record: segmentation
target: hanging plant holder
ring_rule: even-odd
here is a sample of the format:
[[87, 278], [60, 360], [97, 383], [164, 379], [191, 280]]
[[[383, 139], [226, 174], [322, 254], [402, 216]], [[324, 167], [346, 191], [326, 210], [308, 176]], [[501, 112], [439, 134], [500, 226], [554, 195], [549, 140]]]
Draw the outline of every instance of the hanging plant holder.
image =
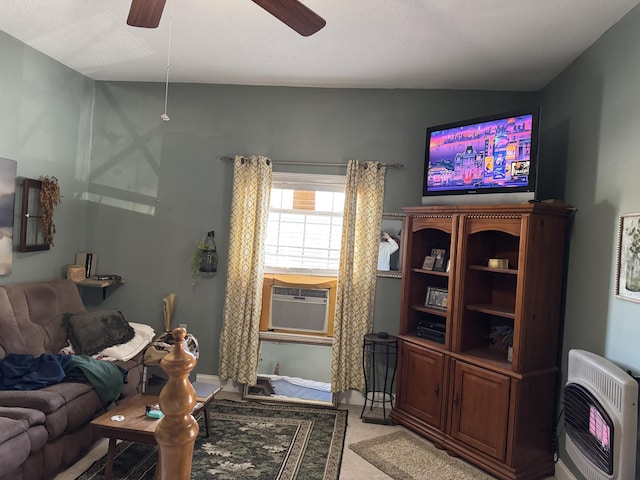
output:
[[191, 256], [192, 278], [192, 284], [195, 284], [202, 278], [203, 274], [208, 275], [216, 272], [217, 270], [218, 256], [214, 238], [214, 231], [209, 231], [204, 242], [200, 243]]

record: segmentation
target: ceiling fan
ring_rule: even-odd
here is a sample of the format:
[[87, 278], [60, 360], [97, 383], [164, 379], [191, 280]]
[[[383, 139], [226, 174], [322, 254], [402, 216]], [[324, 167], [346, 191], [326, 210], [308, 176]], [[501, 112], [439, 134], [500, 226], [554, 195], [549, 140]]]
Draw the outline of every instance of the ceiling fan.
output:
[[[251, 0], [264, 9], [298, 33], [303, 36], [309, 36], [315, 33], [325, 26], [326, 21], [303, 4], [298, 0]], [[153, 28], [158, 27], [162, 15], [166, 0], [132, 0], [129, 15], [127, 20], [127, 24], [134, 27]]]

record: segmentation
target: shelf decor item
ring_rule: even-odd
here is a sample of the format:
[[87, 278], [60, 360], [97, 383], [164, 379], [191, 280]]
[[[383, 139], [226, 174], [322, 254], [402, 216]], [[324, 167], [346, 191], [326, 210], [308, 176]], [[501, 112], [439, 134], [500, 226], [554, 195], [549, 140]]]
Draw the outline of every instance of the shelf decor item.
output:
[[498, 347], [503, 350], [507, 350], [507, 359], [509, 362], [512, 361], [513, 349], [513, 340], [514, 330], [512, 326], [504, 324], [495, 326], [491, 329], [490, 338], [490, 343]]
[[508, 259], [498, 258], [490, 258], [488, 261], [488, 267], [491, 268], [504, 269], [508, 269], [509, 267], [509, 261]]
[[66, 278], [70, 279], [75, 282], [79, 282], [86, 279], [85, 272], [85, 265], [73, 264], [75, 265], [68, 265], [66, 272]]
[[640, 303], [640, 213], [622, 214], [619, 219], [616, 273], [616, 285], [615, 294], [618, 298], [634, 302]]
[[446, 270], [446, 265], [448, 258], [447, 254], [447, 250], [443, 248], [432, 248], [430, 255], [436, 258], [433, 266], [433, 270], [443, 272]]
[[505, 350], [513, 345], [513, 338], [514, 330], [512, 326], [504, 324], [494, 326], [491, 330], [490, 337], [490, 342], [495, 345], [499, 346]]
[[56, 232], [55, 224], [53, 222], [53, 215], [55, 207], [61, 202], [60, 189], [58, 179], [54, 176], [45, 176], [41, 178], [40, 198], [40, 202], [42, 210], [42, 224], [44, 240], [47, 245], [54, 246], [53, 237]]
[[423, 270], [433, 270], [435, 263], [436, 257], [429, 255], [425, 257], [422, 267]]
[[214, 238], [214, 231], [209, 231], [204, 242], [200, 243], [196, 249], [192, 254], [191, 258], [192, 278], [192, 284], [194, 285], [202, 278], [203, 274], [208, 274], [215, 273], [217, 269], [218, 256]]
[[426, 299], [425, 304], [426, 307], [432, 308], [440, 310], [447, 310], [448, 306], [448, 293], [447, 289], [435, 287], [428, 287]]

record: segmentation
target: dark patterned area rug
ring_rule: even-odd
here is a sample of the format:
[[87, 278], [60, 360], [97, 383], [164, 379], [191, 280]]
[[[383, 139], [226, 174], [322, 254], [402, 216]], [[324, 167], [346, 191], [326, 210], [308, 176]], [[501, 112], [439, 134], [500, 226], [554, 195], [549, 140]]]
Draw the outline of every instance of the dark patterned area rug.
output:
[[[204, 426], [200, 425], [200, 436], [195, 443], [191, 479], [235, 480], [240, 479], [263, 480], [338, 480], [346, 430], [347, 410], [340, 410], [290, 405], [276, 405], [223, 401], [213, 401], [210, 412], [211, 432], [210, 438], [204, 438]], [[113, 480], [153, 480], [157, 459], [156, 447], [128, 442], [119, 442], [113, 469]], [[76, 479], [83, 480], [101, 479], [104, 472], [105, 456]]]

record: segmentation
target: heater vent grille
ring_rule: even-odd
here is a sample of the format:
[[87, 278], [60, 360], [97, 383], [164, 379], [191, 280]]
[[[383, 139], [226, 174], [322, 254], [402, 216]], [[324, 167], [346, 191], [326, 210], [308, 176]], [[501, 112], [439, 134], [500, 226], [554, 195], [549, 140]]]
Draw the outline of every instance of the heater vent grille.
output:
[[587, 382], [603, 396], [609, 406], [618, 412], [622, 412], [623, 404], [623, 393], [624, 379], [615, 378], [595, 365], [584, 363], [574, 364], [569, 373], [578, 376]]
[[586, 351], [573, 349], [569, 351], [568, 364], [568, 379], [564, 391], [564, 413], [566, 433], [566, 451], [582, 474], [589, 480], [629, 480], [635, 478], [638, 407], [638, 384], [635, 379], [607, 359]]
[[570, 384], [565, 387], [564, 395], [565, 425], [567, 433], [579, 450], [593, 463], [601, 470], [609, 475], [613, 473], [614, 426], [610, 417], [595, 398], [584, 387], [574, 384]]

